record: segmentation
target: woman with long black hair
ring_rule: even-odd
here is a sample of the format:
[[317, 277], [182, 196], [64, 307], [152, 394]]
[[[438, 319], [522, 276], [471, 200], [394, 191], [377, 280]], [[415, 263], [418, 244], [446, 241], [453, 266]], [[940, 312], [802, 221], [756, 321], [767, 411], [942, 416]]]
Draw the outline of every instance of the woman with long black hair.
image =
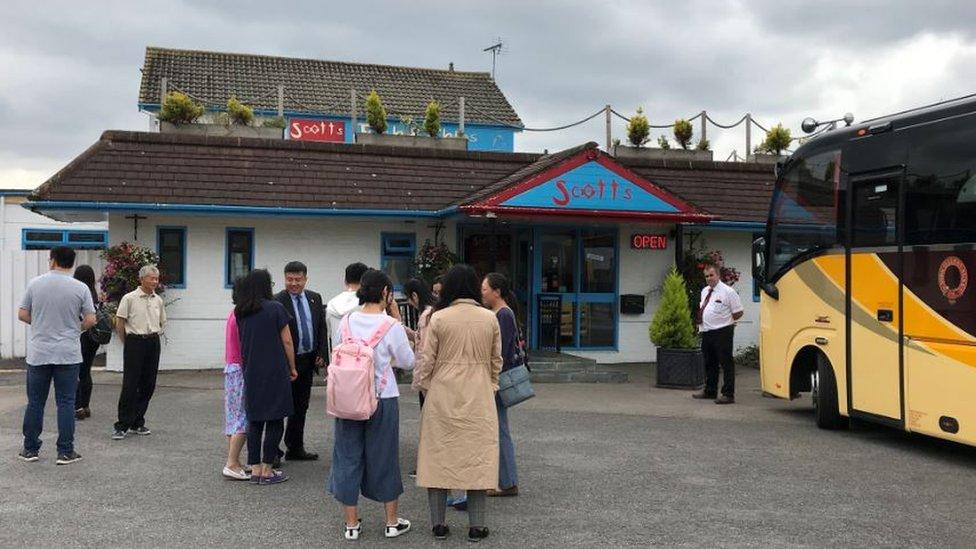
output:
[[245, 410], [248, 421], [247, 435], [248, 463], [251, 467], [251, 482], [263, 485], [277, 484], [288, 480], [287, 476], [272, 468], [284, 431], [284, 418], [293, 414], [291, 383], [298, 376], [295, 364], [293, 344], [289, 327], [290, 316], [282, 305], [273, 298], [271, 276], [267, 270], [257, 268], [240, 281], [234, 313], [239, 330], [242, 366], [244, 374], [244, 392]]
[[[500, 273], [494, 272], [486, 275], [482, 282], [482, 303], [494, 312], [497, 318], [501, 334], [502, 348], [502, 372], [521, 365], [519, 349], [519, 330], [514, 310], [517, 300], [507, 278]], [[499, 488], [488, 492], [489, 497], [518, 496], [518, 483], [514, 444], [509, 427], [508, 411], [496, 392], [495, 401], [498, 415], [499, 437]]]
[[427, 488], [433, 535], [441, 540], [449, 534], [445, 514], [447, 496], [450, 490], [467, 490], [469, 521], [468, 540], [475, 542], [488, 537], [485, 514], [487, 490], [498, 488], [498, 421], [494, 397], [502, 364], [499, 326], [494, 313], [482, 307], [480, 281], [473, 268], [467, 265], [454, 265], [445, 276], [439, 302], [431, 318], [424, 346], [425, 357], [431, 364], [430, 375], [423, 380], [421, 389], [428, 391], [422, 413], [417, 475], [418, 486]]
[[[91, 373], [92, 364], [100, 344], [93, 339], [88, 331], [83, 331], [80, 336], [80, 343], [82, 354], [82, 361], [79, 371], [79, 381], [76, 394], [75, 413], [76, 420], [82, 420], [92, 415], [89, 407], [93, 384]], [[74, 278], [82, 282], [89, 288], [96, 310], [101, 307], [95, 285], [96, 278], [93, 268], [88, 265], [80, 265], [75, 269]]]

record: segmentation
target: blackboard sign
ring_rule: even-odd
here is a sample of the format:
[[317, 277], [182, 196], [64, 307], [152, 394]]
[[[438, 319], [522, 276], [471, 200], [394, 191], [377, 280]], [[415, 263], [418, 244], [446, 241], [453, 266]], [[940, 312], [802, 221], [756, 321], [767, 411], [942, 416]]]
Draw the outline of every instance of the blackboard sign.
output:
[[562, 307], [562, 297], [558, 294], [538, 294], [538, 348], [542, 350], [548, 350], [559, 351]]

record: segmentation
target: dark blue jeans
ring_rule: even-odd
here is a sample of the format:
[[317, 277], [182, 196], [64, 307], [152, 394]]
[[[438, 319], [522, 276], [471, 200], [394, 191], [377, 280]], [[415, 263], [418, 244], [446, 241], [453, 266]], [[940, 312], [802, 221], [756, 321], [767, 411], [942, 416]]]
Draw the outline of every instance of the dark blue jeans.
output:
[[59, 455], [74, 451], [75, 411], [75, 403], [80, 364], [47, 364], [45, 365], [28, 365], [26, 389], [28, 400], [23, 423], [24, 447], [27, 451], [39, 452], [41, 445], [40, 435], [43, 429], [44, 412], [52, 380], [54, 383], [57, 408], [58, 432], [57, 447]]

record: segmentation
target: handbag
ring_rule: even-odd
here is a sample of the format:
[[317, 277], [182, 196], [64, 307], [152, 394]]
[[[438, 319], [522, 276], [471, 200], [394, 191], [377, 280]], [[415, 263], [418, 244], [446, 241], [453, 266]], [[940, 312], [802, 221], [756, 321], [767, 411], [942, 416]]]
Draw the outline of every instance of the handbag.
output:
[[96, 343], [100, 345], [105, 345], [109, 343], [112, 337], [113, 329], [113, 319], [111, 314], [103, 308], [100, 307], [96, 312], [96, 324], [87, 330], [88, 336]]
[[499, 387], [498, 392], [502, 405], [506, 408], [514, 406], [536, 396], [531, 383], [529, 371], [525, 365], [521, 365], [499, 373]]

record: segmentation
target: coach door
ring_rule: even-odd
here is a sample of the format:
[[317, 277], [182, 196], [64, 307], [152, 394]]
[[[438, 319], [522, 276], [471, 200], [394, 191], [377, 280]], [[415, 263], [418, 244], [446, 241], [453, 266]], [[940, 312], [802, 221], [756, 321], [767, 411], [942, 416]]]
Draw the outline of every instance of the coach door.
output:
[[899, 169], [880, 174], [850, 178], [851, 206], [849, 221], [850, 232], [848, 301], [849, 403], [853, 415], [868, 415], [875, 419], [903, 424], [903, 397], [901, 343], [902, 322], [900, 292], [901, 267], [900, 192], [903, 171]]

